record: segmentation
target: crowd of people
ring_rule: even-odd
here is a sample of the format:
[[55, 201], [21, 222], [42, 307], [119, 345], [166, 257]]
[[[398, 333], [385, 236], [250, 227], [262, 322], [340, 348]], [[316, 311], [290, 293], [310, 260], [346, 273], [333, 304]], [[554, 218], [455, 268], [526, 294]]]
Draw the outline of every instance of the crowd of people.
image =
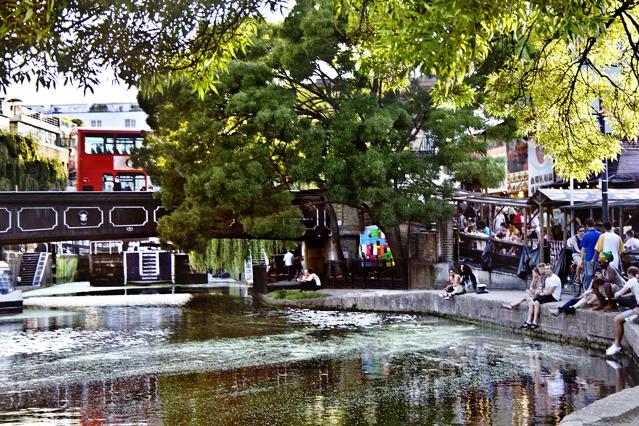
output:
[[[457, 220], [457, 226], [463, 233], [470, 234], [483, 234], [487, 236], [494, 236], [505, 239], [509, 238], [523, 240], [524, 225], [522, 212], [511, 207], [503, 208], [497, 208], [491, 224], [489, 218], [483, 218], [475, 208], [466, 205], [462, 205]], [[532, 228], [538, 225], [538, 220], [535, 219], [531, 225]]]
[[[573, 279], [578, 280], [583, 287], [583, 293], [568, 300], [557, 308], [548, 310], [553, 315], [574, 314], [577, 309], [591, 308], [598, 311], [609, 312], [623, 311], [614, 317], [615, 341], [607, 350], [607, 355], [614, 355], [620, 351], [625, 321], [632, 321], [639, 316], [639, 268], [632, 266], [625, 268], [621, 260], [624, 251], [639, 250], [639, 241], [632, 230], [625, 231], [625, 241], [615, 231], [611, 223], [607, 222], [601, 224], [602, 230], [597, 229], [593, 220], [589, 218], [584, 221], [584, 225], [577, 225], [575, 234], [566, 242], [566, 247], [570, 252], [574, 275]], [[501, 305], [505, 309], [513, 309], [526, 302], [528, 309], [526, 321], [520, 327], [528, 329], [535, 329], [539, 327], [540, 305], [551, 302], [559, 302], [562, 297], [562, 281], [553, 271], [552, 264], [538, 264], [533, 270], [530, 286], [522, 296], [510, 303]]]
[[537, 240], [540, 233], [540, 225], [538, 216], [534, 215], [530, 220], [528, 224], [524, 224], [524, 216], [523, 211], [510, 207], [496, 207], [492, 220], [485, 215], [481, 216], [480, 211], [469, 205], [462, 204], [457, 219], [457, 226], [461, 233], [472, 236], [491, 237], [498, 245], [496, 252], [504, 255], [515, 256], [519, 255], [519, 249], [525, 240]]
[[[555, 317], [564, 314], [574, 314], [577, 309], [591, 308], [596, 311], [609, 312], [622, 312], [614, 317], [615, 341], [607, 350], [607, 355], [614, 355], [620, 351], [625, 322], [635, 320], [639, 315], [639, 268], [624, 263], [621, 258], [626, 251], [637, 251], [639, 256], [639, 241], [631, 229], [625, 231], [621, 237], [609, 222], [596, 224], [592, 218], [588, 218], [582, 224], [578, 222], [575, 228], [575, 234], [566, 241], [566, 249], [571, 262], [570, 277], [583, 291], [548, 312]], [[528, 289], [519, 297], [513, 301], [502, 305], [504, 309], [513, 310], [524, 304], [527, 308], [527, 316], [520, 328], [533, 329], [538, 328], [542, 304], [562, 301], [562, 289], [565, 283], [554, 271], [552, 263], [539, 263], [532, 270], [532, 277]], [[516, 211], [497, 211], [491, 229], [484, 223], [473, 218], [467, 218], [464, 210], [460, 216], [460, 222], [466, 222], [462, 232], [475, 233], [479, 232], [497, 239], [520, 241], [524, 223], [515, 219]], [[444, 292], [440, 296], [451, 299], [468, 292], [470, 287], [477, 288], [477, 280], [468, 265], [463, 265], [459, 272], [454, 269], [449, 270], [449, 280]], [[527, 228], [529, 239], [537, 230], [538, 222], [532, 222]]]

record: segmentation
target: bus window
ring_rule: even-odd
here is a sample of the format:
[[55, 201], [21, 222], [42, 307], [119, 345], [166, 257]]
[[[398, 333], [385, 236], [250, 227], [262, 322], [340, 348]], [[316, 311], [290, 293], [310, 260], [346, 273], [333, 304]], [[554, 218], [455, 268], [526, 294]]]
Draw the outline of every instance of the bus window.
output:
[[105, 139], [104, 152], [106, 154], [110, 154], [110, 155], [114, 154], [114, 141], [113, 137], [106, 137]]
[[138, 191], [142, 190], [146, 190], [147, 186], [146, 185], [146, 179], [145, 175], [141, 174], [139, 174], [135, 176], [135, 190]]
[[116, 146], [116, 154], [126, 155], [131, 154], [132, 149], [136, 146], [136, 140], [135, 136], [117, 136], [115, 140]]
[[105, 191], [113, 191], [114, 189], [113, 175], [107, 173], [103, 175], [102, 180], [102, 190]]
[[104, 136], [86, 135], [84, 139], [84, 152], [87, 154], [102, 154], [104, 145]]
[[120, 178], [122, 190], [125, 191], [139, 191], [146, 187], [146, 178], [144, 174], [137, 173], [133, 174], [122, 173], [118, 174], [119, 179]]

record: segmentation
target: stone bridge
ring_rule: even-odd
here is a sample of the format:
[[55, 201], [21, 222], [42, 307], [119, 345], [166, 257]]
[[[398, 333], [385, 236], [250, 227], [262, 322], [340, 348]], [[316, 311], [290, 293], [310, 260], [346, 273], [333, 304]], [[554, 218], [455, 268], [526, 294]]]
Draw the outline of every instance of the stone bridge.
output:
[[[157, 221], [167, 212], [154, 197], [152, 192], [0, 192], [0, 245], [37, 242], [92, 240], [135, 239], [157, 236]], [[311, 239], [320, 240], [326, 239], [330, 233], [324, 198], [320, 191], [295, 191], [293, 205], [299, 205], [304, 214], [302, 220], [308, 232], [300, 239], [307, 240]], [[213, 238], [251, 238], [240, 226], [229, 227], [229, 232], [209, 236]]]

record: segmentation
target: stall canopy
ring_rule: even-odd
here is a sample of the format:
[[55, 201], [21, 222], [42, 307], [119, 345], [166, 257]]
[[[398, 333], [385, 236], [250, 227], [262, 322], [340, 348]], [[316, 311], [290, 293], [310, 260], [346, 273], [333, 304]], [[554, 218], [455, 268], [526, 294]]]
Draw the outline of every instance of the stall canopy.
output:
[[[574, 189], [571, 191], [567, 189], [555, 189], [545, 188], [539, 189], [528, 199], [528, 205], [541, 205], [545, 207], [552, 207], [559, 208], [570, 204], [572, 191], [573, 209], [577, 208], [579, 209], [591, 207], [601, 207], [601, 189]], [[627, 203], [623, 206], [629, 206], [639, 204], [639, 189], [633, 188], [615, 188], [608, 190], [609, 205], [615, 203], [618, 207], [620, 203]]]
[[452, 200], [460, 202], [464, 201], [466, 202], [499, 206], [509, 206], [523, 208], [529, 207], [527, 204], [527, 199], [523, 198], [518, 198], [502, 197], [483, 193], [463, 191], [457, 191], [452, 198]]

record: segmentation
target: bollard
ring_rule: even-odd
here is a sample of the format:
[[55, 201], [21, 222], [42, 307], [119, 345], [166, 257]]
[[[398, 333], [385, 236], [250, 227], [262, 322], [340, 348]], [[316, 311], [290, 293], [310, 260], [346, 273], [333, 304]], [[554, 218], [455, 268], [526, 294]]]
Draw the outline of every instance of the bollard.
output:
[[253, 290], [258, 293], [265, 294], [268, 292], [267, 283], [266, 265], [253, 265], [252, 269], [253, 273]]

